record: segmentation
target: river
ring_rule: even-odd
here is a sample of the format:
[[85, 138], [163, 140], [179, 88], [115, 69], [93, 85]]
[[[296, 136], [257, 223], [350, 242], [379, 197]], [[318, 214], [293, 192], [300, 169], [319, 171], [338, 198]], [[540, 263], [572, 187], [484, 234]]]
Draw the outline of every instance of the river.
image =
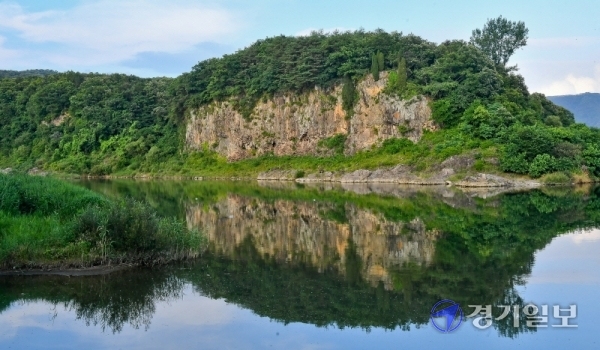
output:
[[[62, 348], [93, 349], [116, 348], [164, 349], [169, 348], [238, 349], [284, 348], [289, 349], [381, 349], [450, 347], [499, 349], [517, 345], [535, 348], [598, 348], [596, 316], [600, 311], [597, 299], [600, 283], [600, 188], [550, 188], [519, 193], [467, 192], [445, 187], [400, 187], [396, 185], [354, 185], [232, 182], [97, 180], [76, 183], [111, 197], [129, 196], [149, 202], [161, 215], [178, 217], [205, 233], [208, 247], [199, 259], [160, 268], [135, 268], [98, 276], [0, 276], [0, 349]], [[486, 315], [471, 315], [479, 304]]]

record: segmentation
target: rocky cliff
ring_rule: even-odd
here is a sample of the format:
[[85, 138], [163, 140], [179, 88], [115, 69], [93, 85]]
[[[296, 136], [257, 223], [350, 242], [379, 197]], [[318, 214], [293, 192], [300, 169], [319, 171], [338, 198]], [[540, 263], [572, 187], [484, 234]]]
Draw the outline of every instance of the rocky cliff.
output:
[[270, 99], [264, 99], [258, 102], [249, 118], [244, 118], [234, 107], [231, 101], [217, 102], [190, 111], [186, 129], [186, 145], [188, 149], [195, 150], [206, 148], [212, 149], [230, 160], [237, 160], [271, 153], [277, 155], [294, 155], [325, 154], [331, 151], [319, 144], [321, 140], [340, 134], [346, 135], [345, 152], [349, 154], [378, 145], [386, 139], [393, 138], [407, 138], [415, 142], [421, 138], [424, 130], [434, 130], [436, 127], [431, 119], [431, 112], [426, 98], [418, 96], [407, 101], [382, 93], [387, 81], [387, 73], [383, 72], [379, 81], [374, 81], [370, 75], [357, 84], [358, 99], [351, 117], [342, 108], [341, 85], [327, 91], [317, 87], [312, 91], [297, 95], [291, 94], [277, 95]]

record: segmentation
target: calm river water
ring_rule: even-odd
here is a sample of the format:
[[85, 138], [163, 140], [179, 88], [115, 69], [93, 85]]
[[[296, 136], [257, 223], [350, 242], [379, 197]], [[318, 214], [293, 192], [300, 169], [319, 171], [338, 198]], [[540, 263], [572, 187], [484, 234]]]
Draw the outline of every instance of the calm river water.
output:
[[[199, 260], [157, 269], [132, 269], [101, 276], [72, 277], [52, 276], [0, 277], [0, 349], [72, 348], [77, 349], [174, 349], [191, 348], [214, 349], [287, 349], [506, 348], [513, 345], [535, 348], [599, 348], [597, 316], [600, 312], [600, 189], [589, 188], [537, 190], [525, 193], [499, 194], [480, 192], [466, 193], [446, 188], [431, 187], [300, 185], [280, 183], [260, 183], [184, 181], [113, 181], [78, 181], [83, 186], [112, 197], [128, 196], [147, 201], [163, 215], [180, 217], [190, 226], [202, 229], [208, 240], [208, 248]], [[470, 316], [480, 304], [483, 315]]]

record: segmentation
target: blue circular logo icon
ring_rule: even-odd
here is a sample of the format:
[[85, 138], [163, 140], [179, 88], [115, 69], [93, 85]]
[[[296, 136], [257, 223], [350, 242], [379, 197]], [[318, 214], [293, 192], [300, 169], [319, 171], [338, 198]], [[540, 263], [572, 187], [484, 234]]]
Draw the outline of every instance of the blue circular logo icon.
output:
[[436, 303], [431, 310], [430, 315], [431, 321], [436, 329], [442, 332], [447, 333], [452, 332], [458, 328], [462, 322], [464, 316], [460, 305], [451, 300], [445, 299]]

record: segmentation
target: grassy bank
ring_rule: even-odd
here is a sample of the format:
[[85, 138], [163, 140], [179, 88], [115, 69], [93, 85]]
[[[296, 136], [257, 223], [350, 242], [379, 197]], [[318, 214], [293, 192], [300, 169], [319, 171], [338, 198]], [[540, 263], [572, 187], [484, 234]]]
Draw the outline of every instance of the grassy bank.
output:
[[405, 139], [387, 139], [382, 145], [347, 156], [343, 154], [343, 143], [341, 148], [335, 144], [331, 145], [331, 155], [327, 156], [308, 155], [304, 156], [282, 156], [268, 155], [231, 162], [224, 157], [210, 150], [185, 153], [164, 162], [148, 164], [142, 167], [133, 166], [107, 173], [90, 173], [90, 175], [102, 175], [131, 176], [144, 174], [182, 176], [233, 177], [256, 177], [259, 173], [274, 169], [297, 170], [306, 174], [319, 171], [348, 172], [360, 169], [375, 169], [403, 164], [413, 166], [416, 172], [425, 176], [448, 157], [464, 154], [476, 158], [474, 171], [502, 172], [494, 162], [499, 156], [497, 145], [490, 141], [474, 140], [455, 130], [441, 130], [437, 132], [426, 132], [418, 144]]
[[55, 266], [74, 267], [121, 263], [154, 264], [191, 257], [198, 253], [204, 243], [199, 232], [189, 230], [181, 220], [159, 217], [153, 209], [145, 203], [131, 199], [121, 200], [110, 200], [86, 189], [54, 179], [21, 175], [0, 175], [0, 269]]
[[[221, 155], [209, 150], [185, 153], [164, 162], [148, 165], [142, 168], [128, 167], [109, 174], [101, 174], [89, 173], [93, 176], [104, 175], [117, 176], [149, 176], [153, 177], [169, 176], [221, 178], [243, 177], [254, 178], [260, 173], [275, 169], [296, 171], [296, 177], [303, 177], [309, 174], [327, 171], [338, 173], [347, 173], [361, 169], [372, 170], [395, 166], [401, 164], [410, 166], [414, 175], [425, 178], [440, 172], [443, 167], [452, 167], [456, 172], [450, 180], [460, 180], [466, 176], [481, 172], [520, 178], [534, 178], [543, 183], [554, 184], [564, 184], [598, 182], [599, 168], [594, 157], [585, 158], [580, 155], [582, 146], [576, 147], [572, 159], [563, 154], [561, 158], [549, 158], [548, 162], [531, 161], [531, 165], [521, 157], [537, 153], [535, 141], [517, 149], [522, 151], [518, 157], [506, 150], [506, 146], [496, 140], [483, 140], [472, 137], [467, 133], [457, 129], [442, 130], [434, 132], [425, 132], [419, 143], [414, 143], [406, 139], [387, 139], [379, 146], [350, 155], [343, 155], [343, 147], [333, 144], [330, 156], [282, 156], [268, 155], [231, 162]], [[550, 142], [548, 149], [558, 152], [567, 145], [558, 136]], [[541, 127], [539, 132], [577, 134], [577, 127], [561, 130]], [[454, 156], [462, 156], [462, 165], [443, 165], [442, 163]], [[523, 163], [523, 171], [515, 173], [507, 169], [520, 159]]]

